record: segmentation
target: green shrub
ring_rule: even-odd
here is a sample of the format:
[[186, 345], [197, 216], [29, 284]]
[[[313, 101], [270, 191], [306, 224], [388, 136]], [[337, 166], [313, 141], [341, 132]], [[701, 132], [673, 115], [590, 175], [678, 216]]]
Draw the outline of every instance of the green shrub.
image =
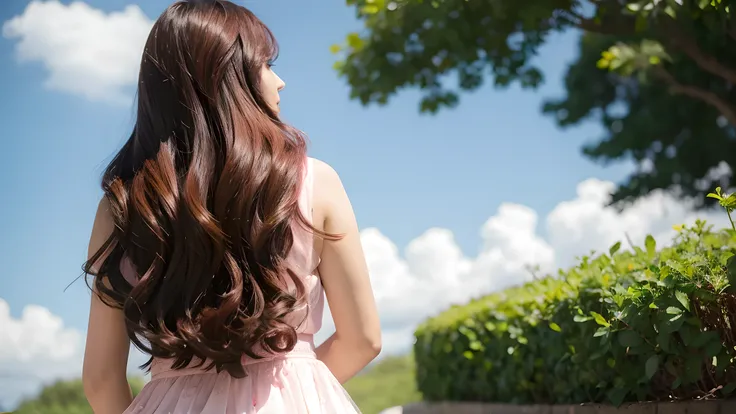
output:
[[[619, 242], [607, 253], [582, 258], [578, 265], [568, 271], [476, 300], [465, 306], [455, 307], [427, 321], [417, 329], [414, 349], [418, 387], [425, 400], [483, 401], [517, 403], [542, 403], [621, 402], [683, 398], [720, 397], [732, 395], [736, 386], [736, 297], [729, 281], [729, 269], [736, 275], [736, 260], [732, 260], [736, 246], [736, 230], [713, 231], [700, 221], [692, 227], [680, 227], [672, 246], [657, 251], [654, 239], [649, 235], [644, 246], [621, 252]], [[730, 214], [736, 198], [723, 196], [721, 202]]]

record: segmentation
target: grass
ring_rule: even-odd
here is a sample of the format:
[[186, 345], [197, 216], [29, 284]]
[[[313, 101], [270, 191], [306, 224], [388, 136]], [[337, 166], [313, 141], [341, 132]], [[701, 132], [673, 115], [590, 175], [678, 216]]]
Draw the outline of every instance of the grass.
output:
[[414, 359], [410, 354], [403, 356], [391, 356], [383, 358], [369, 369], [355, 377], [345, 384], [346, 389], [364, 414], [377, 414], [382, 410], [394, 406], [403, 405], [421, 400], [421, 396], [416, 389]]

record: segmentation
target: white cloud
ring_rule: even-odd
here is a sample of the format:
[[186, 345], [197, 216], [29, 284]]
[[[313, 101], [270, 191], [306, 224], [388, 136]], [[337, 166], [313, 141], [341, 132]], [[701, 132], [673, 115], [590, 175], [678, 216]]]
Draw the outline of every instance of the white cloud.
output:
[[12, 318], [8, 303], [0, 298], [0, 403], [5, 407], [16, 403], [20, 397], [31, 394], [37, 390], [40, 383], [60, 377], [69, 377], [78, 376], [81, 372], [81, 354], [82, 335], [78, 331], [64, 327], [63, 321], [44, 307], [33, 305], [25, 306], [19, 319]]
[[659, 243], [669, 243], [675, 234], [672, 225], [680, 223], [693, 224], [697, 218], [704, 218], [711, 224], [722, 227], [728, 224], [726, 213], [722, 211], [694, 211], [692, 203], [678, 200], [663, 191], [655, 191], [631, 205], [622, 212], [610, 207], [604, 207], [610, 200], [609, 194], [614, 188], [613, 183], [590, 179], [579, 184], [577, 188], [577, 197], [573, 200], [560, 203], [547, 217], [546, 224], [549, 241], [555, 252], [557, 266], [569, 266], [576, 256], [589, 253], [592, 249], [603, 251], [617, 241], [627, 242], [627, 236], [636, 244], [642, 244], [647, 234], [652, 234]]
[[56, 0], [43, 1], [31, 1], [21, 15], [12, 18], [3, 24], [2, 31], [4, 37], [17, 40], [16, 55], [20, 62], [41, 62], [49, 74], [44, 84], [49, 88], [82, 96], [93, 101], [130, 104], [132, 95], [127, 89], [136, 83], [139, 65], [144, 44], [153, 22], [146, 17], [138, 6], [130, 5], [121, 11], [106, 13], [79, 1], [65, 5]]
[[[382, 321], [385, 354], [407, 351], [411, 346], [413, 330], [426, 317], [434, 315], [455, 303], [465, 303], [471, 298], [530, 280], [532, 276], [527, 265], [538, 265], [541, 272], [552, 272], [558, 267], [567, 267], [573, 263], [575, 256], [586, 254], [593, 250], [603, 251], [616, 241], [625, 241], [627, 234], [634, 243], [641, 244], [646, 234], [653, 234], [660, 244], [668, 243], [674, 234], [673, 224], [692, 224], [696, 218], [702, 218], [719, 227], [727, 225], [725, 212], [693, 212], [690, 205], [661, 192], [654, 192], [620, 213], [606, 206], [613, 183], [590, 179], [578, 184], [576, 198], [557, 204], [540, 225], [538, 215], [532, 210], [519, 204], [503, 203], [481, 228], [482, 245], [477, 257], [467, 257], [458, 246], [451, 231], [433, 227], [409, 243], [402, 255], [394, 243], [375, 228], [363, 229], [361, 236]], [[0, 372], [30, 379], [26, 381], [10, 381], [0, 376], [0, 403], [7, 404], [7, 399], [36, 389], [40, 382], [59, 376], [78, 375], [81, 369], [82, 348], [81, 333], [64, 327], [61, 320], [40, 306], [27, 306], [19, 320], [10, 316], [7, 303], [0, 300]], [[335, 329], [327, 308], [324, 327], [318, 338], [319, 343]], [[132, 352], [130, 368], [144, 361], [139, 352]], [[541, 237], [539, 227], [545, 230], [546, 237]]]
[[58, 361], [67, 359], [73, 355], [80, 339], [78, 332], [64, 328], [62, 320], [43, 307], [35, 305], [26, 306], [20, 319], [16, 320], [11, 317], [9, 305], [4, 301], [0, 299], [0, 325], [4, 327], [0, 334], [0, 360], [12, 355], [22, 362], [28, 362], [40, 357], [47, 358], [52, 361]]

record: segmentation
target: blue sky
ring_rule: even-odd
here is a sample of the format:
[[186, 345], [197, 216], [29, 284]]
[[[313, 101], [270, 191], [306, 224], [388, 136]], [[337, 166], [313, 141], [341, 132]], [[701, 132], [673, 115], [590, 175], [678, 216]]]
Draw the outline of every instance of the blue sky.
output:
[[[623, 216], [603, 208], [606, 191], [632, 167], [626, 164], [604, 168], [580, 157], [580, 145], [601, 133], [595, 124], [564, 131], [557, 130], [552, 119], [540, 115], [543, 98], [561, 96], [564, 70], [576, 55], [576, 32], [553, 37], [537, 57], [548, 81], [538, 91], [522, 91], [516, 87], [501, 91], [486, 87], [462, 97], [460, 107], [431, 116], [418, 113], [418, 92], [407, 89], [384, 107], [365, 107], [348, 99], [349, 89], [331, 68], [334, 58], [328, 48], [361, 25], [343, 1], [250, 0], [243, 2], [270, 26], [280, 43], [281, 53], [274, 69], [288, 84], [282, 94], [282, 116], [311, 137], [311, 155], [329, 162], [340, 174], [351, 198], [361, 227], [374, 283], [393, 283], [407, 273], [419, 281], [422, 267], [431, 262], [422, 253], [447, 259], [437, 266], [455, 266], [449, 271], [464, 274], [490, 261], [499, 269], [517, 268], [526, 251], [533, 260], [555, 265], [578, 250], [564, 250], [572, 243], [606, 243], [621, 236], [622, 228], [663, 230], [643, 219], [662, 213], [650, 206], [667, 204], [664, 197]], [[81, 332], [85, 331], [89, 297], [81, 280], [63, 291], [79, 274], [100, 192], [99, 176], [105, 164], [130, 132], [133, 117], [132, 92], [128, 104], [110, 104], [44, 86], [52, 70], [39, 59], [22, 62], [17, 58], [18, 37], [0, 37], [0, 110], [3, 114], [2, 147], [0, 154], [0, 231], [2, 274], [0, 278], [0, 298], [9, 304], [11, 319], [19, 319], [25, 306], [35, 303], [61, 318], [65, 326]], [[125, 6], [136, 3], [151, 20], [167, 6], [169, 1], [85, 0], [88, 5], [104, 13], [123, 10]], [[4, 0], [0, 8], [0, 23], [23, 14], [28, 1]], [[400, 308], [385, 295], [386, 315]], [[405, 338], [412, 322], [396, 322]], [[685, 207], [679, 207], [673, 220], [689, 217]], [[427, 280], [442, 282], [442, 276], [431, 274]], [[572, 242], [564, 234], [578, 234]], [[0, 351], [0, 374], [4, 368]]]
[[[329, 162], [340, 174], [352, 199], [361, 227], [377, 227], [400, 247], [428, 228], [438, 226], [453, 230], [460, 245], [469, 255], [477, 252], [478, 228], [503, 201], [519, 202], [543, 214], [574, 193], [576, 183], [591, 176], [607, 179], [620, 179], [623, 167], [604, 169], [580, 157], [580, 144], [598, 133], [595, 125], [561, 133], [539, 110], [543, 98], [562, 94], [561, 81], [566, 66], [575, 55], [576, 34], [563, 35], [543, 50], [539, 58], [549, 82], [537, 92], [519, 90], [497, 91], [489, 87], [463, 97], [461, 107], [432, 116], [418, 114], [418, 92], [405, 91], [385, 107], [365, 107], [348, 99], [349, 89], [330, 67], [335, 59], [328, 46], [341, 41], [346, 33], [361, 27], [343, 1], [303, 2], [282, 0], [252, 1], [245, 2], [275, 33], [282, 49], [275, 69], [288, 85], [282, 94], [282, 112], [287, 120], [310, 135], [313, 156]], [[0, 154], [0, 193], [6, 201], [0, 208], [3, 248], [0, 253], [6, 276], [0, 282], [0, 295], [9, 302], [13, 314], [29, 303], [42, 304], [76, 328], [85, 329], [86, 296], [80, 282], [63, 293], [63, 288], [79, 274], [97, 202], [99, 198], [98, 179], [104, 164], [128, 135], [133, 117], [132, 97], [129, 106], [108, 105], [44, 88], [47, 72], [39, 62], [20, 63], [13, 59], [15, 42], [4, 38], [0, 43], [0, 82], [5, 93], [0, 105], [4, 117], [3, 150]], [[104, 11], [118, 11], [128, 4], [136, 4], [153, 19], [170, 3], [165, 1], [90, 0], [86, 3]], [[4, 21], [23, 12], [27, 2], [13, 1], [3, 6], [0, 17]]]

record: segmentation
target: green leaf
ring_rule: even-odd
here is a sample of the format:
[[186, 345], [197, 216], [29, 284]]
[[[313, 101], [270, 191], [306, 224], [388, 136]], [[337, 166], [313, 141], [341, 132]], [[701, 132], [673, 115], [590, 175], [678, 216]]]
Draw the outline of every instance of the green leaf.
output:
[[692, 345], [696, 338], [698, 338], [700, 333], [698, 329], [688, 325], [684, 325], [679, 331], [680, 336], [684, 345], [687, 346], [694, 346]]
[[579, 315], [575, 315], [573, 318], [573, 321], [577, 323], [581, 323], [593, 320], [593, 318], [588, 316]]
[[728, 210], [733, 210], [734, 207], [736, 207], [736, 194], [729, 194], [728, 196], [724, 196], [720, 202], [720, 204]]
[[330, 46], [330, 51], [332, 54], [336, 54], [339, 53], [342, 49], [342, 47], [338, 44], [334, 44]]
[[656, 252], [656, 242], [652, 235], [647, 235], [645, 241], [645, 245], [648, 257], [652, 258], [655, 256]]
[[727, 261], [727, 278], [730, 285], [732, 291], [736, 290], [736, 256], [731, 256]]
[[682, 383], [682, 377], [678, 376], [679, 377], [676, 377], [671, 386], [672, 389], [676, 389], [680, 387]]
[[685, 310], [690, 310], [690, 301], [688, 295], [683, 292], [678, 290], [679, 291], [675, 291], [675, 295], [677, 300], [678, 300]]
[[657, 355], [653, 355], [648, 358], [645, 364], [645, 372], [647, 379], [651, 380], [656, 373], [659, 367], [659, 358]]
[[374, 14], [378, 12], [379, 11], [379, 7], [377, 5], [369, 4], [367, 5], [365, 5], [361, 10], [363, 13], [368, 14]]
[[648, 20], [646, 15], [642, 13], [638, 13], [636, 17], [634, 30], [638, 33], [640, 33], [647, 29], [648, 24]]
[[722, 264], [720, 265], [727, 266], [728, 264], [728, 260], [735, 255], [734, 254], [733, 252], [725, 252], [719, 261]]
[[557, 323], [552, 322], [552, 323], [549, 324], [550, 329], [551, 329], [556, 332], [560, 332], [562, 331], [560, 327]]
[[640, 335], [636, 332], [630, 330], [626, 330], [618, 333], [618, 340], [620, 344], [624, 347], [636, 347], [642, 344], [642, 339]]
[[616, 242], [616, 243], [612, 245], [609, 249], [609, 255], [613, 256], [615, 253], [619, 251], [621, 246], [621, 242]]
[[667, 307], [666, 312], [667, 313], [673, 315], [678, 315], [682, 314], [683, 310], [679, 308], [675, 307]]
[[591, 315], [598, 324], [604, 327], [610, 327], [610, 323], [600, 314], [596, 312], [592, 311], [590, 313]]
[[622, 388], [613, 388], [607, 392], [607, 396], [613, 405], [617, 407], [621, 405], [625, 399], [628, 394], [628, 389]]
[[719, 354], [719, 353], [723, 347], [720, 338], [717, 339], [712, 341], [708, 343], [705, 348], [704, 353], [706, 357], [713, 357]]
[[681, 274], [685, 275], [688, 273], [687, 272], [683, 264], [677, 261], [671, 260], [667, 260], [666, 264], [667, 266]]
[[596, 337], [600, 337], [608, 334], [609, 332], [610, 334], [610, 328], [608, 327], [601, 327], [597, 329], [593, 336]]
[[340, 72], [343, 70], [344, 66], [344, 62], [340, 61], [335, 61], [332, 66], [332, 69], [338, 72]]
[[718, 332], [710, 331], [706, 332], [702, 332], [698, 328], [698, 333], [693, 339], [688, 346], [692, 346], [694, 348], [701, 348], [712, 342], [720, 342], [721, 337]]
[[687, 383], [691, 383], [696, 381], [700, 378], [702, 371], [701, 371], [703, 363], [703, 355], [694, 354], [692, 355], [688, 355], [685, 360], [685, 374], [683, 379]]
[[364, 44], [363, 40], [358, 33], [349, 33], [346, 38], [347, 43], [349, 47], [355, 51], [361, 50]]
[[679, 314], [660, 322], [657, 325], [660, 332], [668, 334], [673, 333], [680, 329], [684, 322], [684, 318], [682, 318], [683, 314]]

